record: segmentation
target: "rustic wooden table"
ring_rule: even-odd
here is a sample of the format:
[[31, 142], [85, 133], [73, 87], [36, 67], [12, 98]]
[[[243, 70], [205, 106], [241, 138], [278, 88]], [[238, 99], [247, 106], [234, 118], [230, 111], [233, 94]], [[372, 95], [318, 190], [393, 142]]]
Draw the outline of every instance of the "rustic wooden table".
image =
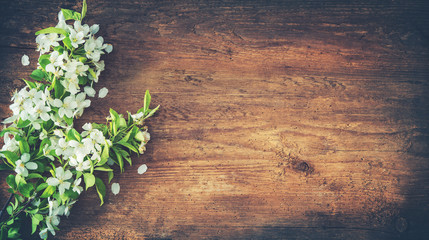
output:
[[[106, 68], [96, 89], [106, 86], [110, 91], [106, 99], [95, 99], [77, 125], [90, 121], [103, 122], [110, 106], [122, 112], [139, 109], [146, 88], [151, 91], [154, 104], [161, 104], [161, 110], [149, 123], [152, 139], [145, 155], [134, 159], [136, 163], [113, 181], [121, 183], [121, 193], [116, 196], [110, 193], [104, 206], [100, 207], [95, 190], [84, 193], [68, 219], [63, 217], [57, 239], [428, 239], [429, 230], [429, 3], [423, 0], [305, 1], [301, 0], [269, 1], [174, 1], [88, 0], [87, 24], [100, 23], [100, 34], [115, 47], [113, 53], [105, 57]], [[11, 91], [24, 85], [19, 78], [27, 78], [36, 65], [34, 31], [56, 24], [59, 7], [80, 10], [81, 1], [28, 0], [2, 1], [0, 7], [0, 85], [0, 118], [8, 117]], [[0, 204], [6, 201], [4, 174], [0, 173], [1, 181]], [[29, 67], [23, 67], [19, 61], [24, 53], [32, 59]], [[147, 173], [138, 176], [137, 167], [144, 162], [150, 167]]]

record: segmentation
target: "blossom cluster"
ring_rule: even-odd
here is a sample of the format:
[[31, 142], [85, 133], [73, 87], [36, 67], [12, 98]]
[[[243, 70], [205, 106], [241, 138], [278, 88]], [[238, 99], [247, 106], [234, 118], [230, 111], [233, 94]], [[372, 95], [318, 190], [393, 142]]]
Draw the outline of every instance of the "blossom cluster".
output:
[[[113, 178], [115, 165], [124, 172], [124, 163], [132, 164], [131, 153], [144, 154], [150, 136], [143, 122], [156, 112], [159, 106], [154, 109], [149, 108], [151, 97], [147, 90], [145, 94], [142, 108], [134, 114], [128, 113], [124, 116], [111, 109], [106, 124], [87, 123], [82, 126], [83, 131], [79, 133], [74, 127], [73, 120], [81, 116], [91, 103], [90, 97], [95, 97], [96, 93], [92, 85], [98, 82], [100, 74], [105, 68], [101, 55], [112, 52], [112, 45], [104, 43], [104, 38], [95, 36], [99, 29], [99, 25], [82, 24], [82, 20], [86, 13], [86, 1], [81, 14], [71, 10], [62, 9], [58, 15], [58, 24], [54, 27], [41, 30], [36, 33], [37, 50], [40, 54], [36, 68], [30, 76], [34, 81], [24, 80], [27, 86], [13, 94], [10, 108], [13, 115], [2, 122], [8, 125], [0, 133], [4, 143], [0, 152], [0, 169], [15, 172], [6, 178], [11, 196], [7, 204], [7, 219], [3, 219], [5, 212], [0, 212], [0, 240], [21, 238], [20, 228], [27, 217], [31, 219], [32, 234], [39, 230], [39, 234], [42, 239], [47, 239], [50, 234], [55, 235], [61, 216], [68, 216], [72, 207], [84, 189], [80, 184], [85, 183], [85, 189], [95, 186], [102, 205], [106, 194], [106, 186], [102, 179], [95, 175], [96, 171], [107, 173], [109, 184]], [[112, 183], [112, 192], [116, 195], [120, 190], [119, 184]], [[104, 98], [109, 90], [103, 87], [97, 97]], [[30, 65], [30, 59], [25, 54], [22, 59], [23, 66]], [[141, 174], [146, 171], [147, 167], [144, 163], [137, 171]], [[71, 26], [66, 22], [70, 20], [75, 20]]]

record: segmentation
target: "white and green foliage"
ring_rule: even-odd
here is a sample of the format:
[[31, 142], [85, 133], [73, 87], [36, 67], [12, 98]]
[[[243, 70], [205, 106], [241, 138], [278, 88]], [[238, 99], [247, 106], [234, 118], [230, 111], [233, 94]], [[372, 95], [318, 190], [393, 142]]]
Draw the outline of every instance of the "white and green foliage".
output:
[[[135, 114], [128, 113], [124, 116], [111, 109], [106, 124], [87, 123], [83, 125], [84, 132], [79, 133], [73, 126], [74, 119], [80, 117], [91, 102], [88, 98], [97, 95], [92, 85], [98, 82], [100, 74], [104, 69], [104, 62], [100, 59], [101, 55], [112, 52], [112, 45], [104, 43], [103, 38], [95, 36], [100, 27], [96, 24], [90, 26], [81, 23], [86, 14], [86, 2], [84, 1], [82, 12], [78, 13], [72, 10], [62, 9], [58, 15], [59, 21], [56, 26], [41, 30], [36, 33], [37, 49], [40, 53], [37, 69], [30, 74], [33, 81], [24, 80], [27, 86], [13, 94], [11, 108], [13, 116], [4, 121], [5, 126], [0, 135], [4, 141], [0, 154], [0, 170], [12, 172], [6, 179], [11, 196], [0, 216], [0, 239], [22, 239], [21, 230], [25, 224], [31, 223], [31, 234], [38, 232], [42, 239], [47, 239], [50, 233], [54, 236], [60, 222], [60, 216], [69, 216], [71, 208], [82, 192], [84, 183], [86, 189], [95, 186], [102, 205], [106, 194], [106, 185], [96, 172], [106, 172], [109, 185], [114, 175], [113, 169], [116, 164], [123, 173], [125, 163], [132, 164], [131, 154], [143, 154], [150, 137], [144, 124], [144, 120], [153, 115], [159, 107], [149, 109], [151, 97], [147, 90], [145, 94], [142, 108]], [[104, 97], [107, 93], [107, 89], [103, 88], [98, 97]], [[24, 56], [22, 60], [23, 65], [28, 65], [29, 58]], [[119, 185], [114, 185], [115, 193], [119, 192]], [[72, 26], [66, 21], [73, 21]]]

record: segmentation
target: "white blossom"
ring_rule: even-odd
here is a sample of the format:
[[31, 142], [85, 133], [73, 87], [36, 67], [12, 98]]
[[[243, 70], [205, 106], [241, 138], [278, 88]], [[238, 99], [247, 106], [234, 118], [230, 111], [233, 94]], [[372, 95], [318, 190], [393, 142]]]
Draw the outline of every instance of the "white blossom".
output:
[[16, 164], [15, 172], [18, 174], [22, 175], [23, 177], [27, 177], [28, 175], [28, 170], [33, 170], [37, 169], [37, 164], [33, 162], [30, 162], [30, 154], [28, 153], [24, 153], [23, 155], [22, 153], [21, 159], [17, 160], [15, 164]]
[[71, 170], [63, 171], [65, 170], [61, 167], [59, 167], [55, 169], [55, 177], [49, 177], [46, 181], [47, 184], [51, 186], [58, 186], [59, 191], [60, 195], [64, 194], [65, 190], [69, 189], [71, 185], [72, 184], [68, 181], [67, 180], [71, 179], [73, 175], [72, 174], [70, 171]]

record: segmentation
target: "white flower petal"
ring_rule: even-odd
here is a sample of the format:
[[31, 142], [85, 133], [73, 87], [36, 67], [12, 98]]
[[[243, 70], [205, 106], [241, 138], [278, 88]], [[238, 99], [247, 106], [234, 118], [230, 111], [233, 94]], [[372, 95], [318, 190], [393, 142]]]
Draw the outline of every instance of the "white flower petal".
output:
[[24, 54], [21, 59], [21, 62], [23, 66], [28, 66], [30, 64], [29, 57], [28, 56]]
[[28, 162], [30, 159], [30, 154], [28, 153], [24, 153], [23, 155], [22, 153], [21, 160], [24, 162]]
[[84, 89], [84, 92], [90, 97], [94, 97], [96, 93], [96, 91], [91, 87], [90, 86], [86, 86]]
[[106, 87], [102, 87], [104, 88], [100, 89], [99, 94], [99, 98], [103, 98], [106, 97], [107, 93], [108, 95], [108, 89]]
[[148, 169], [146, 164], [141, 165], [138, 169], [138, 174], [142, 174], [146, 172], [147, 170]]
[[29, 162], [25, 164], [26, 168], [30, 170], [33, 170], [37, 169], [37, 164], [33, 162]]
[[108, 53], [112, 52], [113, 48], [114, 47], [110, 44], [107, 44], [105, 50], [107, 53]]
[[115, 195], [117, 195], [120, 191], [120, 187], [119, 183], [113, 183], [111, 186], [112, 193]]
[[52, 186], [56, 186], [60, 183], [58, 179], [56, 178], [51, 177], [47, 179], [46, 182], [47, 184]]
[[60, 107], [64, 104], [63, 103], [60, 99], [55, 99], [52, 104], [54, 106], [59, 108]]

